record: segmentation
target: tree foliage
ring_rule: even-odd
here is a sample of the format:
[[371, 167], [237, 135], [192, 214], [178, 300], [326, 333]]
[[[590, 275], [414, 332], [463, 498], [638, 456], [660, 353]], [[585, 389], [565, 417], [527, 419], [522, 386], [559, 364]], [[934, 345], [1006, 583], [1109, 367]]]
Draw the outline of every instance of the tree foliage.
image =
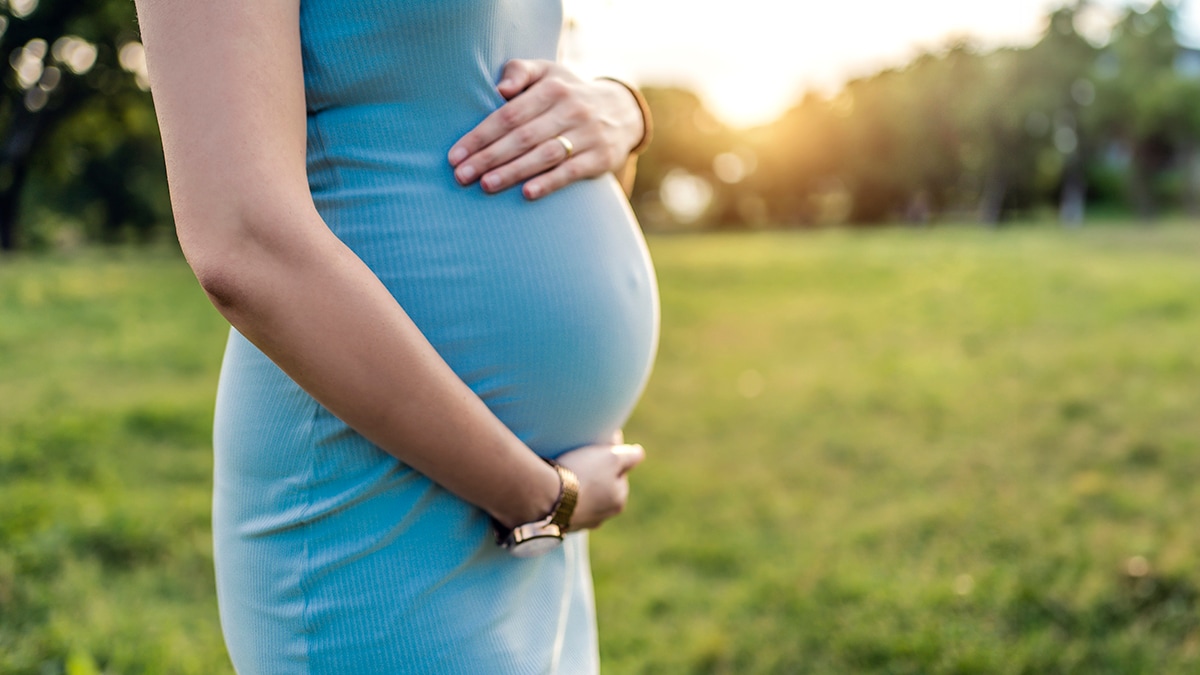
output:
[[[810, 92], [776, 121], [764, 127], [721, 136], [725, 145], [689, 144], [685, 161], [675, 141], [652, 149], [646, 160], [655, 166], [654, 176], [666, 176], [673, 168], [711, 179], [696, 151], [707, 151], [710, 164], [723, 153], [749, 150], [758, 170], [732, 185], [714, 179], [709, 218], [719, 224], [749, 216], [784, 224], [923, 222], [939, 217], [996, 223], [1009, 216], [1054, 210], [1065, 224], [1080, 224], [1088, 204], [1153, 214], [1165, 207], [1200, 208], [1194, 173], [1200, 142], [1200, 52], [1182, 47], [1176, 34], [1177, 6], [1164, 2], [1125, 10], [1105, 41], [1086, 37], [1083, 29], [1095, 24], [1097, 6], [1083, 0], [1051, 10], [1040, 38], [1029, 46], [986, 50], [963, 38], [914, 59], [907, 65], [851, 81], [831, 95]], [[751, 199], [763, 203], [761, 210], [727, 209], [719, 205]], [[666, 107], [668, 120], [676, 117], [671, 99], [651, 100]], [[639, 192], [656, 190], [652, 178], [638, 184]], [[648, 212], [643, 219], [653, 226], [659, 212]]]
[[104, 239], [122, 238], [130, 231], [145, 234], [168, 218], [162, 155], [146, 78], [144, 52], [137, 37], [133, 3], [126, 0], [0, 0], [0, 49], [7, 55], [10, 67], [3, 77], [3, 94], [0, 98], [0, 248], [13, 248], [23, 239], [36, 239], [36, 232], [20, 232], [17, 225], [54, 214], [73, 214], [90, 235]]
[[[641, 162], [633, 202], [646, 227], [753, 227], [768, 223], [799, 226], [846, 222], [858, 224], [971, 218], [994, 224], [1010, 216], [1055, 210], [1064, 223], [1079, 224], [1088, 206], [1132, 210], [1149, 217], [1166, 209], [1200, 210], [1200, 51], [1181, 47], [1176, 30], [1177, 6], [1169, 1], [1125, 9], [1104, 40], [1085, 28], [1096, 23], [1097, 4], [1078, 0], [1048, 12], [1041, 37], [1030, 46], [987, 49], [961, 38], [898, 67], [848, 82], [836, 93], [809, 92], [772, 124], [749, 130], [730, 129], [713, 116], [694, 93], [678, 88], [648, 88], [646, 94], [657, 120], [656, 140]], [[44, 223], [70, 222], [92, 240], [140, 240], [171, 229], [162, 156], [130, 0], [0, 0], [0, 46], [9, 57], [0, 98], [0, 248], [40, 243], [51, 235]]]

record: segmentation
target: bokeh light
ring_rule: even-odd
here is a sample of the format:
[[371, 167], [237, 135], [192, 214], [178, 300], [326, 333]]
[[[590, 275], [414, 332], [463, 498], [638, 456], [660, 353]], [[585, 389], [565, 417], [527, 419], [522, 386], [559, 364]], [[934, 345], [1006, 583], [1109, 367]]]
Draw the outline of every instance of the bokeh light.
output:
[[56, 40], [51, 51], [55, 60], [65, 65], [75, 74], [84, 74], [91, 70], [95, 63], [98, 55], [97, 47], [84, 39], [71, 35], [67, 35]]
[[674, 218], [681, 223], [692, 223], [699, 219], [708, 209], [713, 199], [713, 190], [711, 184], [701, 177], [692, 174], [682, 169], [674, 169], [663, 178], [659, 191], [662, 203]]

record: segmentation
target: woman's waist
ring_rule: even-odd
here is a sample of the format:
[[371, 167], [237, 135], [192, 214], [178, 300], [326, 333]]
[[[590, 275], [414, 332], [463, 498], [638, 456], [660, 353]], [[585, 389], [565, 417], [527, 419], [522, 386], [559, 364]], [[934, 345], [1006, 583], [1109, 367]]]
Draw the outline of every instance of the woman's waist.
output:
[[396, 173], [412, 177], [413, 172], [449, 171], [447, 153], [454, 142], [476, 126], [486, 113], [472, 107], [436, 107], [425, 101], [386, 101], [347, 105], [309, 112], [307, 120], [307, 161], [310, 180], [324, 187], [331, 187], [347, 180], [369, 177], [360, 174], [386, 175]]

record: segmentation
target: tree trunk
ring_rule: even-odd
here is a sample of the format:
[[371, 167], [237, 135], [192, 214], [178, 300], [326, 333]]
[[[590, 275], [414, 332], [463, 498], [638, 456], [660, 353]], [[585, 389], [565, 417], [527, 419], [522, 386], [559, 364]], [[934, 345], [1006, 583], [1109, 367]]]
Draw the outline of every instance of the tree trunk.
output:
[[1196, 149], [1193, 143], [1188, 142], [1181, 145], [1180, 150], [1183, 178], [1182, 199], [1185, 210], [1191, 217], [1200, 214], [1200, 197], [1197, 190], [1197, 179], [1197, 156]]
[[1070, 160], [1064, 173], [1062, 191], [1060, 197], [1059, 219], [1064, 226], [1073, 228], [1081, 226], [1084, 220], [1086, 205], [1087, 184], [1082, 161], [1076, 156]]
[[1158, 201], [1154, 192], [1154, 180], [1166, 164], [1166, 155], [1168, 151], [1161, 142], [1151, 139], [1135, 141], [1130, 174], [1130, 186], [1135, 208], [1139, 216], [1146, 222], [1154, 221], [1158, 214]]
[[28, 112], [23, 104], [19, 104], [11, 128], [0, 149], [0, 170], [7, 170], [10, 179], [0, 195], [0, 250], [8, 251], [15, 250], [17, 246], [17, 220], [21, 196], [28, 173], [29, 163], [41, 126], [41, 120], [38, 115]]
[[11, 179], [8, 186], [0, 195], [0, 251], [11, 251], [16, 250], [17, 246], [16, 232], [17, 228], [17, 217], [20, 201], [20, 197], [28, 171], [28, 161], [9, 165]]
[[1007, 192], [1007, 181], [997, 172], [992, 172], [986, 179], [980, 201], [980, 219], [982, 223], [991, 227], [997, 226], [1000, 221]]

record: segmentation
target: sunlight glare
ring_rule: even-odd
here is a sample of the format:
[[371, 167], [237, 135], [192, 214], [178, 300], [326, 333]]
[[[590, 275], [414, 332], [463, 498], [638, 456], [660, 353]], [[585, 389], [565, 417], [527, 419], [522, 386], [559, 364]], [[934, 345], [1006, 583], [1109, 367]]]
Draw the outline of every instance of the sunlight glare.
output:
[[[725, 122], [742, 128], [768, 122], [797, 101], [806, 89], [832, 93], [848, 79], [869, 75], [885, 67], [900, 67], [922, 50], [941, 49], [951, 41], [966, 35], [984, 47], [1031, 43], [1043, 31], [1045, 14], [1058, 4], [1052, 0], [996, 0], [973, 2], [958, 0], [911, 0], [905, 3], [883, 0], [847, 3], [830, 0], [787, 4], [772, 0], [743, 0], [735, 5], [674, 0], [564, 0], [564, 9], [572, 26], [563, 49], [573, 65], [586, 64], [585, 70], [627, 78], [641, 84], [685, 86], [698, 92], [713, 112]], [[1080, 17], [1078, 28], [1090, 41], [1103, 42], [1116, 15], [1117, 0], [1101, 0]], [[1200, 36], [1200, 1], [1184, 6], [1184, 35]]]

